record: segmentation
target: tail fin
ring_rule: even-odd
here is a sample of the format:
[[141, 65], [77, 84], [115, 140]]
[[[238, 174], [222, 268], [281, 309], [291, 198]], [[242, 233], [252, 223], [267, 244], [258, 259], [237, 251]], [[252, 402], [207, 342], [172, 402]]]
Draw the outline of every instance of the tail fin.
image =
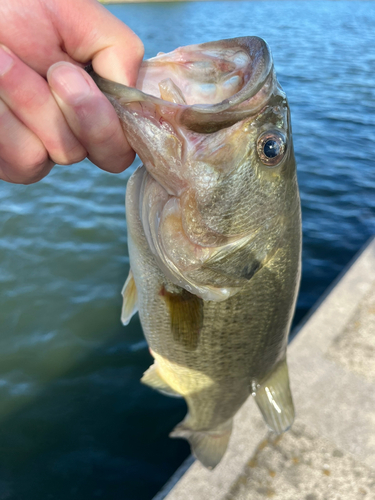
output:
[[265, 381], [257, 387], [255, 397], [256, 402], [261, 412], [266, 423], [270, 429], [279, 434], [289, 429], [293, 422], [295, 417], [293, 401], [289, 385], [289, 378], [286, 360], [283, 360]]
[[216, 467], [224, 455], [228, 445], [232, 430], [232, 418], [224, 424], [209, 431], [194, 431], [182, 422], [170, 433], [170, 437], [184, 438], [189, 441], [193, 455], [207, 468], [211, 470]]

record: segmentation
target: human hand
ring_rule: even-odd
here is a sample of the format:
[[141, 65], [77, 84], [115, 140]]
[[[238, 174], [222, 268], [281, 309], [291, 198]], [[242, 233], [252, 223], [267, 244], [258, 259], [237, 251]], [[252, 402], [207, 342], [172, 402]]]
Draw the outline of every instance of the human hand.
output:
[[95, 71], [103, 77], [131, 86], [135, 85], [138, 71], [143, 55], [143, 45], [134, 33], [95, 0], [0, 0], [0, 84], [0, 179], [12, 182], [27, 184], [35, 182], [47, 175], [55, 163], [66, 165], [78, 162], [87, 156], [97, 166], [111, 172], [121, 172], [133, 162], [134, 154], [127, 142], [114, 109], [82, 68], [91, 60]]

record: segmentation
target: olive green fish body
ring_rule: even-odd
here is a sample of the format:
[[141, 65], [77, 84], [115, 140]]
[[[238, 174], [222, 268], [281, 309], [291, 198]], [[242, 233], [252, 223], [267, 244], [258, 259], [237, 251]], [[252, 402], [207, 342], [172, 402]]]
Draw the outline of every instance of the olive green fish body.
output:
[[286, 362], [287, 340], [300, 280], [301, 224], [300, 207], [288, 104], [285, 96], [276, 79], [269, 49], [260, 38], [248, 37], [181, 48], [169, 54], [161, 54], [143, 64], [136, 90], [95, 77], [98, 84], [116, 108], [128, 140], [144, 163], [132, 176], [128, 183], [126, 205], [131, 271], [123, 290], [124, 304], [122, 319], [126, 325], [137, 308], [143, 329], [155, 362], [145, 373], [142, 381], [166, 394], [185, 397], [188, 407], [187, 417], [174, 429], [172, 436], [188, 438], [194, 453], [207, 468], [215, 467], [224, 453], [230, 437], [233, 417], [249, 395], [253, 395], [269, 427], [280, 434], [291, 425], [294, 415]]

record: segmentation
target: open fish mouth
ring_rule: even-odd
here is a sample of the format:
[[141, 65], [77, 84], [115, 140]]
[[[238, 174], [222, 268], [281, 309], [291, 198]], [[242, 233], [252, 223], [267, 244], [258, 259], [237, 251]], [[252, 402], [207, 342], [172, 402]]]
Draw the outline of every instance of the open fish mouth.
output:
[[271, 94], [277, 84], [273, 69], [272, 57], [266, 42], [258, 37], [243, 37], [179, 48], [170, 53], [162, 54], [143, 62], [141, 66], [136, 88], [127, 87], [104, 79], [89, 70], [98, 86], [118, 110], [118, 102], [125, 104], [147, 102], [159, 107], [167, 106], [169, 110], [173, 110], [180, 124], [195, 132], [209, 133], [232, 124], [260, 110]]

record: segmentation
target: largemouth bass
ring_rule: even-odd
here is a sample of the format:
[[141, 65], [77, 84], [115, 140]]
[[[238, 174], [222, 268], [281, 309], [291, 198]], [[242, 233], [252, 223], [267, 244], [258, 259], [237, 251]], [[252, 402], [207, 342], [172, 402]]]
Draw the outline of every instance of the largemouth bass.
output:
[[187, 438], [193, 453], [208, 468], [216, 467], [225, 452], [232, 429], [232, 418], [250, 395], [254, 397], [268, 426], [277, 433], [285, 431], [293, 422], [294, 412], [286, 361], [287, 340], [300, 278], [301, 229], [300, 204], [287, 99], [276, 78], [271, 54], [266, 43], [258, 37], [245, 37], [184, 47], [167, 54], [161, 54], [143, 63], [136, 88], [125, 87], [93, 74], [96, 83], [115, 107], [129, 142], [143, 162], [127, 183], [126, 210], [131, 271], [123, 289], [124, 301], [122, 319], [125, 325], [137, 310], [155, 363], [144, 373], [142, 381], [165, 394], [184, 397], [188, 407], [187, 417], [172, 431], [171, 436]]

